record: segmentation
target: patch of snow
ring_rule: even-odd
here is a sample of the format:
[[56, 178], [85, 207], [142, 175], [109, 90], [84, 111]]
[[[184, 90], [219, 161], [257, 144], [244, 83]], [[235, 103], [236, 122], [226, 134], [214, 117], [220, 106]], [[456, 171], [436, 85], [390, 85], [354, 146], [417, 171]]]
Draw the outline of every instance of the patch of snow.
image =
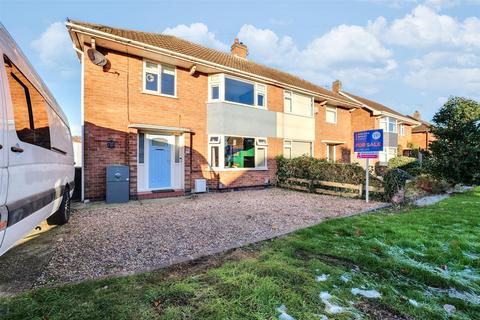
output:
[[346, 274], [342, 274], [340, 277], [340, 280], [344, 282], [345, 283], [349, 282], [351, 280], [351, 276], [345, 273]]
[[325, 312], [329, 314], [337, 314], [345, 312], [345, 308], [334, 304], [330, 302], [330, 299], [333, 297], [327, 292], [321, 292], [320, 295], [320, 297], [322, 301], [325, 305]]
[[449, 197], [449, 195], [447, 194], [443, 194], [441, 195], [437, 195], [429, 196], [418, 199], [414, 201], [414, 205], [422, 207], [422, 206], [426, 206], [434, 204], [445, 199]]
[[451, 314], [456, 310], [455, 306], [449, 304], [445, 304], [443, 307], [444, 309], [447, 313], [448, 314], [450, 315]]
[[294, 320], [296, 319], [286, 313], [287, 309], [285, 305], [283, 304], [275, 310], [277, 310], [280, 314], [278, 318], [280, 320]]
[[450, 288], [447, 292], [449, 297], [454, 298], [456, 298], [472, 304], [479, 305], [480, 305], [480, 298], [477, 294], [466, 292], [462, 292], [457, 290], [453, 288]]
[[467, 252], [463, 252], [463, 255], [468, 258], [472, 260], [476, 260], [480, 258], [480, 255], [472, 253]]
[[323, 274], [319, 276], [316, 276], [316, 281], [319, 282], [323, 282], [328, 280], [329, 275], [325, 274]]
[[413, 299], [408, 299], [408, 301], [411, 305], [415, 307], [419, 307], [420, 304], [415, 300]]
[[356, 288], [352, 288], [350, 292], [354, 295], [361, 295], [367, 298], [380, 298], [381, 296], [381, 295], [378, 291], [374, 290], [364, 290]]

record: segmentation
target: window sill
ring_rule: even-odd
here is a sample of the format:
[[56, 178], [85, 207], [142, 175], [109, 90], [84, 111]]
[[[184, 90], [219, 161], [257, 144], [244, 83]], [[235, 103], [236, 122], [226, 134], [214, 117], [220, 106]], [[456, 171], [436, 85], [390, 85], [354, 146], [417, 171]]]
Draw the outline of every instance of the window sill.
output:
[[267, 106], [258, 106], [245, 104], [234, 102], [229, 101], [225, 100], [208, 100], [207, 103], [224, 103], [229, 104], [236, 105], [244, 107], [254, 108], [255, 109], [264, 110], [268, 111], [268, 110]]
[[267, 167], [263, 167], [261, 168], [209, 168], [205, 171], [220, 172], [233, 172], [250, 171], [268, 171], [268, 169]]
[[325, 123], [335, 125], [338, 123], [336, 122], [331, 122], [325, 121]]
[[307, 115], [297, 114], [292, 112], [284, 111], [283, 113], [296, 116], [307, 118], [314, 118], [314, 116], [312, 115]]
[[169, 98], [178, 99], [178, 98], [175, 94], [174, 96], [170, 95], [162, 94], [157, 92], [144, 90], [143, 89], [142, 94], [145, 94], [159, 96]]

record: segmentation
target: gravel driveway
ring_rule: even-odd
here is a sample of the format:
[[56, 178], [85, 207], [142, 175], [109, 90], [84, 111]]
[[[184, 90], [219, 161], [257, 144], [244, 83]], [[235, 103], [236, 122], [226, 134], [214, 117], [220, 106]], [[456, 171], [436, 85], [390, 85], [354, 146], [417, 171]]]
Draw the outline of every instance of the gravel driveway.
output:
[[[361, 200], [303, 193], [273, 188], [262, 190], [204, 194], [199, 196], [131, 202], [123, 205], [90, 204], [75, 212], [68, 225], [52, 230], [49, 243], [50, 253], [37, 277], [29, 286], [39, 286], [78, 281], [110, 275], [127, 274], [159, 268], [170, 264], [285, 234], [320, 222], [326, 218], [345, 216], [383, 206], [383, 203], [375, 202], [366, 203]], [[14, 250], [1, 258], [0, 263], [15, 264], [19, 275], [29, 271], [21, 259], [28, 259], [20, 254], [15, 254]]]

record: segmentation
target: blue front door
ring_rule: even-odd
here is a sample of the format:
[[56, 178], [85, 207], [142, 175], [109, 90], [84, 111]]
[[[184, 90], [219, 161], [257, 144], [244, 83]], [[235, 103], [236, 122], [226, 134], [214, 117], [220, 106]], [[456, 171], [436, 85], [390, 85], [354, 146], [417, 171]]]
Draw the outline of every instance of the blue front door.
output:
[[167, 139], [163, 138], [153, 138], [149, 140], [149, 188], [152, 189], [163, 188], [167, 188], [171, 187], [171, 147]]

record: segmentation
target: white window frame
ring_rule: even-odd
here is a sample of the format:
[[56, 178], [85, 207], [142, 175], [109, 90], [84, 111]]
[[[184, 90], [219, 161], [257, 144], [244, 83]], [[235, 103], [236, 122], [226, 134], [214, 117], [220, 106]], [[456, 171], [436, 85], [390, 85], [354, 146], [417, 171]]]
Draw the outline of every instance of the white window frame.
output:
[[[326, 144], [326, 160], [329, 161], [334, 162], [335, 164], [337, 156], [336, 151], [336, 146], [338, 145], [330, 144]], [[333, 159], [334, 160], [330, 159], [330, 154], [329, 149], [332, 148], [333, 146]]]
[[[143, 93], [156, 95], [166, 97], [173, 98], [177, 98], [177, 70], [176, 66], [164, 64], [150, 60], [144, 59], [143, 62], [143, 72], [142, 91]], [[174, 73], [174, 95], [170, 95], [161, 93], [162, 74], [163, 68], [173, 69]], [[156, 73], [158, 80], [157, 89], [156, 91], [152, 90], [146, 90], [146, 75], [147, 71], [150, 73]], [[147, 69], [147, 63], [151, 63], [157, 65], [156, 70], [151, 68]]]
[[[261, 137], [245, 136], [225, 134], [213, 134], [208, 136], [208, 163], [210, 168], [216, 171], [259, 171], [268, 170], [268, 139], [265, 137]], [[257, 155], [258, 150], [265, 150], [265, 166], [261, 166], [253, 168], [225, 168], [225, 136], [231, 137], [246, 138], [251, 138], [255, 139], [255, 155]], [[219, 146], [219, 166], [215, 167], [211, 166], [211, 146]], [[255, 163], [257, 160], [255, 158]]]
[[401, 136], [405, 136], [405, 124], [401, 123], [399, 125], [399, 133]]
[[[261, 83], [230, 75], [222, 74], [217, 74], [213, 75], [210, 75], [208, 79], [209, 84], [208, 89], [208, 102], [221, 102], [253, 108], [257, 108], [263, 110], [268, 109], [268, 95], [267, 93], [268, 89], [267, 84]], [[241, 103], [229, 101], [225, 99], [226, 89], [225, 82], [226, 78], [246, 83], [252, 84], [254, 88], [254, 104], [252, 105]], [[212, 87], [217, 86], [219, 87], [219, 99], [212, 99]], [[263, 95], [264, 99], [264, 105], [259, 107], [258, 102], [258, 96], [259, 94]]]
[[[337, 109], [336, 107], [326, 106], [325, 111], [325, 119], [326, 123], [335, 124], [337, 124], [338, 118], [337, 119], [338, 115]], [[328, 120], [328, 113], [330, 112], [334, 114], [334, 120], [333, 122]]]
[[[398, 120], [392, 117], [384, 116], [379, 119], [380, 128], [384, 130], [384, 132], [391, 133], [397, 133], [398, 131], [397, 127], [398, 125]], [[394, 131], [390, 131], [389, 128], [391, 123], [394, 123]]]
[[[382, 149], [384, 150], [379, 152], [379, 161], [383, 163], [388, 163], [389, 160], [397, 156], [397, 148], [395, 147], [385, 147]], [[392, 157], [389, 157], [390, 153], [389, 151], [391, 151], [394, 150], [393, 155]]]
[[[290, 139], [284, 139], [283, 142], [283, 149], [282, 154], [285, 158], [290, 159], [291, 159], [293, 155], [292, 152], [293, 148], [293, 144], [296, 142], [303, 143], [310, 143], [310, 157], [313, 157], [314, 155], [314, 145], [313, 141], [306, 140]], [[285, 154], [285, 149], [289, 149], [290, 157], [286, 157]]]
[[[294, 95], [296, 94], [304, 96], [309, 96], [307, 95], [290, 90], [285, 89], [284, 91], [283, 106], [284, 113], [290, 114], [303, 117], [307, 117], [311, 118], [314, 117], [314, 99], [315, 98], [311, 97], [310, 110], [309, 115], [295, 113], [294, 110]], [[291, 110], [287, 110], [286, 107], [285, 100], [289, 98], [291, 106]]]

